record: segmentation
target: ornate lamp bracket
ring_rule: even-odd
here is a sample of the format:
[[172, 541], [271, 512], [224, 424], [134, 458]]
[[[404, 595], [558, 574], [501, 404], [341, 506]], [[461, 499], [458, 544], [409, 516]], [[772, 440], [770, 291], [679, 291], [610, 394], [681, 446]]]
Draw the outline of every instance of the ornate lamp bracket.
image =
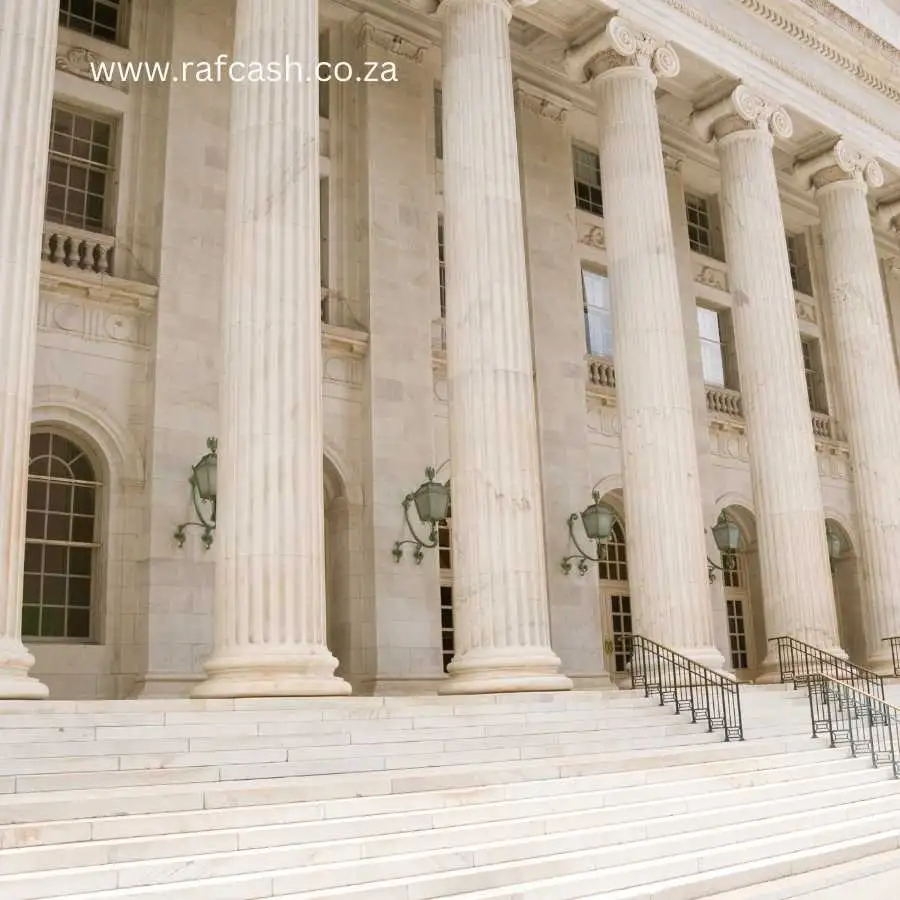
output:
[[191, 486], [193, 507], [199, 521], [188, 521], [178, 526], [173, 536], [179, 548], [183, 547], [186, 540], [186, 530], [192, 526], [202, 529], [201, 539], [204, 549], [208, 550], [213, 542], [216, 525], [217, 457], [217, 438], [210, 436], [207, 440], [208, 451], [193, 468], [189, 481]]

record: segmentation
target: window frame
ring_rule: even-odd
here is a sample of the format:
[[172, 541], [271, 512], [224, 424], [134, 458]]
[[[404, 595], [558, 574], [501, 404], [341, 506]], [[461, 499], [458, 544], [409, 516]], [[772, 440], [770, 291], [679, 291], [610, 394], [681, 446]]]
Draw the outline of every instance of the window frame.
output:
[[[97, 5], [104, 7], [116, 7], [118, 11], [115, 36], [111, 38], [103, 35], [96, 34], [93, 29], [80, 28], [72, 25], [72, 13], [63, 9], [63, 4], [70, 0], [60, 0], [59, 15], [59, 28], [68, 30], [80, 36], [121, 47], [128, 47], [131, 22], [131, 0], [118, 0], [117, 4], [108, 0], [92, 0], [92, 9], [96, 10]], [[78, 15], [77, 21], [96, 23], [96, 18], [87, 20]], [[67, 21], [63, 21], [65, 17]]]
[[[571, 153], [575, 202], [575, 206], [577, 210], [602, 218], [604, 214], [602, 182], [598, 149], [579, 142], [573, 142]], [[580, 168], [578, 154], [589, 154], [596, 159], [596, 184], [580, 179], [579, 174]], [[579, 190], [580, 185], [586, 189], [586, 196], [583, 198]]]
[[689, 244], [692, 251], [713, 259], [713, 216], [712, 205], [709, 198], [705, 195], [690, 191], [685, 191], [683, 196], [688, 233]]
[[[585, 340], [588, 355], [594, 358], [610, 360], [614, 362], [614, 325], [613, 320], [614, 312], [610, 281], [608, 273], [600, 267], [588, 263], [582, 262], [580, 266], [580, 278], [585, 331]], [[608, 333], [608, 353], [595, 352], [591, 342], [590, 309], [604, 310], [604, 307], [591, 307], [588, 301], [588, 293], [585, 279], [587, 275], [598, 277], [604, 279], [607, 285], [607, 295], [609, 302], [606, 318], [608, 322], [608, 328], [604, 329], [601, 323], [601, 335]]]
[[[63, 229], [69, 228], [84, 232], [113, 237], [116, 230], [117, 196], [119, 169], [118, 157], [121, 120], [118, 116], [89, 107], [74, 104], [53, 98], [50, 143], [47, 149], [47, 187], [44, 198], [43, 215], [45, 221], [52, 223]], [[107, 148], [108, 162], [104, 167], [82, 157], [62, 153], [53, 149], [53, 124], [58, 111], [76, 117], [108, 126], [110, 130], [110, 139]], [[103, 206], [100, 229], [94, 228], [83, 220], [80, 224], [72, 224], [67, 204], [70, 175], [73, 166], [84, 170], [87, 178], [91, 171], [101, 171], [107, 180], [102, 198]], [[61, 214], [52, 215], [49, 205], [49, 194], [51, 185], [50, 172], [54, 161], [66, 166], [66, 207]], [[85, 189], [86, 196], [90, 196]]]

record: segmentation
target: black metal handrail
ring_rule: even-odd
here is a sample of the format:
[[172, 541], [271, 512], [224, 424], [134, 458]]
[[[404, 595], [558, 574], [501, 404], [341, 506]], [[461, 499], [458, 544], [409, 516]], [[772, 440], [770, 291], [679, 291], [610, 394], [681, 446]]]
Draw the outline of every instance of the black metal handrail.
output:
[[834, 680], [848, 683], [854, 688], [884, 699], [885, 695], [883, 677], [877, 673], [809, 644], [789, 636], [781, 636], [768, 639], [777, 644], [781, 684], [792, 682], [796, 690], [801, 685], [807, 685], [813, 675], [824, 675]]
[[673, 704], [676, 714], [689, 710], [692, 722], [706, 721], [709, 733], [718, 728], [724, 729], [725, 741], [744, 740], [739, 685], [726, 676], [667, 647], [640, 635], [634, 635], [626, 639], [626, 646], [630, 644], [630, 663], [632, 688], [643, 687], [645, 697], [658, 694], [661, 706], [668, 702]]
[[890, 644], [893, 670], [894, 677], [900, 677], [900, 636], [890, 636], [892, 637], [883, 638], [881, 642], [887, 642]]
[[870, 755], [874, 767], [889, 765], [895, 778], [900, 778], [900, 709], [881, 698], [845, 682], [821, 673], [811, 673], [808, 679], [810, 712], [814, 737], [827, 732], [832, 747], [849, 744], [853, 756]]

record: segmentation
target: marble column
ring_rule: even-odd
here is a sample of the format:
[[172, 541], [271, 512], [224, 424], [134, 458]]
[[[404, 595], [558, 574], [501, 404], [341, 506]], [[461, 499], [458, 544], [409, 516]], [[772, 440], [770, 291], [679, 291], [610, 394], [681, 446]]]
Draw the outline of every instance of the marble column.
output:
[[[326, 647], [325, 607], [322, 376], [320, 316], [318, 87], [315, 83], [239, 82], [232, 86], [222, 333], [223, 341], [216, 551], [215, 650], [205, 667], [209, 678], [193, 691], [197, 697], [294, 696], [350, 693], [350, 685], [333, 675], [337, 662]], [[318, 4], [281, 0], [237, 0], [234, 59], [266, 61], [290, 57], [312, 67], [318, 52]]]
[[27, 3], [7, 2], [0, 5], [0, 121], [4, 122], [0, 151], [0, 220], [3, 224], [3, 236], [0, 242], [0, 283], [3, 293], [0, 303], [0, 699], [27, 699], [47, 697], [47, 687], [27, 674], [35, 660], [21, 642], [21, 610], [25, 537], [25, 516], [35, 344], [40, 277], [40, 250], [42, 235], [59, 6], [57, 0], [31, 0]]
[[704, 521], [680, 290], [655, 94], [658, 78], [676, 76], [680, 63], [673, 49], [615, 16], [600, 37], [568, 53], [571, 75], [591, 81], [598, 108], [599, 149], [609, 275], [613, 309], [614, 353], [621, 436], [630, 585], [636, 631], [718, 670], [725, 661], [714, 642], [704, 540]]
[[833, 329], [832, 347], [836, 354], [844, 414], [852, 461], [863, 578], [864, 616], [869, 666], [892, 672], [890, 649], [881, 639], [900, 634], [900, 457], [900, 391], [880, 270], [866, 195], [869, 187], [879, 187], [884, 181], [879, 164], [841, 139], [829, 151], [795, 165], [795, 174], [803, 186], [814, 190], [820, 216]]
[[460, 693], [571, 689], [571, 680], [559, 673], [560, 661], [550, 647], [549, 618], [528, 293], [508, 25], [512, 10], [509, 0], [444, 0], [439, 11], [443, 25], [444, 190], [447, 267], [447, 333], [452, 481], [455, 654], [443, 692]]
[[[733, 305], [732, 312], [757, 522], [764, 613], [768, 637], [787, 635], [840, 654], [833, 590], [825, 534], [825, 520], [819, 475], [782, 214], [773, 156], [773, 136], [787, 139], [792, 133], [792, 122], [785, 111], [739, 84], [726, 98], [694, 113], [694, 125], [705, 140], [715, 141], [721, 167], [721, 210]], [[773, 644], [762, 666], [767, 679], [778, 658]]]

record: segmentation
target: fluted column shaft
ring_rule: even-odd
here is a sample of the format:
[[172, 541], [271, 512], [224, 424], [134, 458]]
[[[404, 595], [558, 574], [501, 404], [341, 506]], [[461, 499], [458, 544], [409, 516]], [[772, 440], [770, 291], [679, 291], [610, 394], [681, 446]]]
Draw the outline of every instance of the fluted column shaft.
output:
[[478, 692], [570, 689], [571, 681], [559, 673], [560, 659], [551, 651], [542, 516], [533, 371], [508, 25], [512, 11], [507, 0], [444, 0], [440, 11], [443, 21], [444, 192], [447, 265], [447, 327], [452, 475], [455, 654], [445, 692]]
[[[721, 168], [723, 230], [733, 302], [732, 313], [756, 513], [764, 613], [768, 636], [788, 635], [827, 650], [839, 650], [836, 616], [825, 533], [824, 512], [779, 193], [772, 153], [774, 133], [789, 138], [793, 126], [785, 111], [739, 86], [729, 97], [709, 109], [695, 113], [695, 124], [706, 139], [716, 138]], [[768, 670], [777, 660], [772, 646], [763, 666]]]
[[40, 268], [40, 257], [59, 7], [58, 0], [32, 0], [26, 3], [10, 1], [0, 4], [0, 142], [0, 222], [3, 226], [0, 244], [0, 483], [0, 698], [26, 699], [47, 697], [47, 687], [27, 675], [35, 660], [21, 642], [21, 627], [26, 497]]
[[[230, 130], [224, 291], [222, 315], [223, 365], [220, 410], [215, 653], [206, 666], [209, 679], [197, 688], [195, 696], [220, 697], [331, 694], [349, 693], [349, 686], [333, 675], [337, 663], [325, 645], [325, 602], [319, 240], [319, 129], [317, 84], [271, 81], [234, 83]], [[318, 50], [318, 4], [285, 0], [237, 0], [234, 58], [245, 61], [302, 60], [311, 70]]]
[[680, 64], [674, 50], [615, 17], [607, 27], [601, 54], [587, 64], [598, 106], [599, 147], [609, 277], [612, 300], [617, 393], [622, 448], [629, 582], [637, 631], [716, 669], [725, 665], [722, 655], [714, 646], [707, 572], [701, 492], [677, 267], [655, 95], [657, 75], [675, 76]]
[[900, 392], [883, 289], [866, 195], [868, 186], [879, 187], [884, 181], [879, 165], [841, 140], [830, 152], [797, 167], [802, 180], [814, 187], [821, 223], [833, 328], [833, 348], [836, 353], [845, 421], [851, 453], [864, 585], [864, 614], [869, 665], [891, 669], [891, 653], [882, 638], [900, 634]]

